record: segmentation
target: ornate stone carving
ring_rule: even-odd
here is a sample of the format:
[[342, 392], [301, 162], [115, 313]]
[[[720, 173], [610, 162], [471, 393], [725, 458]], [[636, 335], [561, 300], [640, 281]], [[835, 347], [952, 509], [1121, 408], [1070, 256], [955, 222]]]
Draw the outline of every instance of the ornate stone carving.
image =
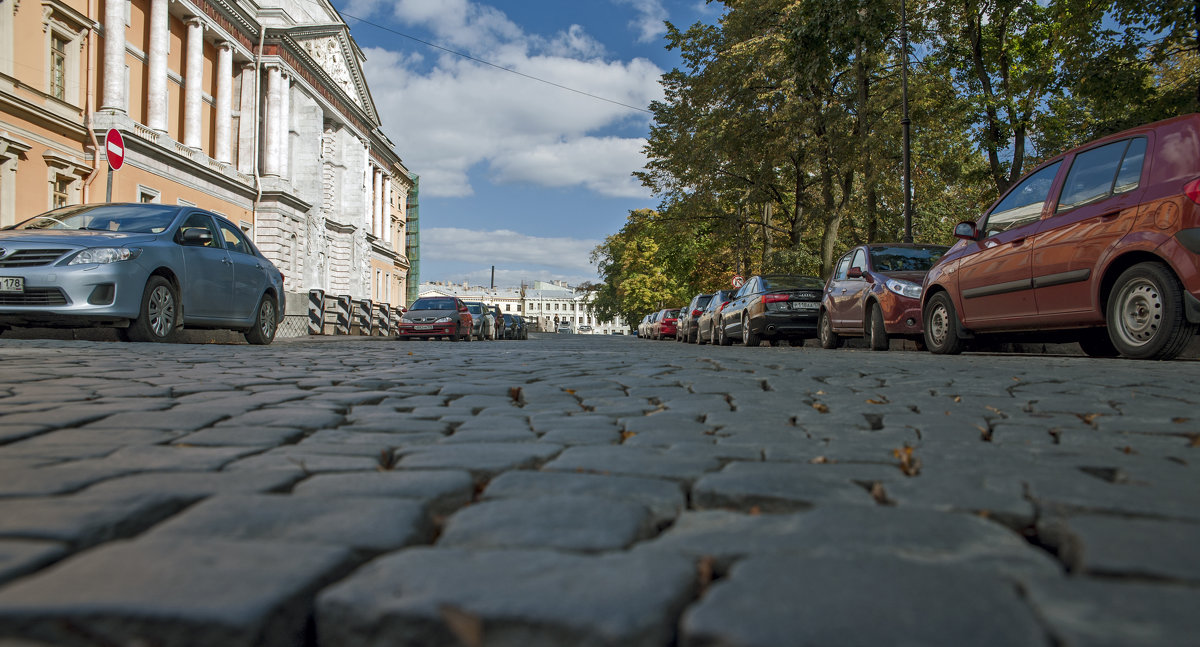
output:
[[357, 105], [362, 106], [361, 99], [354, 84], [349, 67], [344, 58], [339, 40], [333, 36], [325, 38], [306, 40], [300, 43], [305, 50], [332, 79], [351, 99]]
[[351, 267], [352, 280], [357, 279], [361, 291], [359, 293], [365, 298], [370, 296], [371, 278], [371, 268], [370, 263], [371, 253], [365, 229], [359, 228], [354, 235], [355, 252], [354, 257], [357, 262], [358, 267]]
[[307, 247], [305, 255], [306, 265], [305, 283], [312, 289], [327, 289], [325, 282], [325, 266], [327, 261], [326, 242], [326, 229], [325, 218], [319, 214], [309, 214], [307, 220], [306, 243]]

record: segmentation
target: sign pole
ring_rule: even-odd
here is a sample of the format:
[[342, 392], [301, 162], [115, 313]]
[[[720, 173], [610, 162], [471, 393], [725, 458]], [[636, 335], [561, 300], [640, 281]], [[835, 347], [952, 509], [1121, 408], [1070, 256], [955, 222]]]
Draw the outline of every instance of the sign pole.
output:
[[108, 170], [106, 196], [106, 202], [112, 203], [112, 193], [113, 173], [122, 167], [126, 151], [124, 143], [119, 131], [114, 128], [110, 128], [107, 132], [105, 138], [105, 145], [106, 157], [108, 164]]
[[106, 203], [112, 203], [113, 172], [112, 167], [109, 167], [107, 172]]

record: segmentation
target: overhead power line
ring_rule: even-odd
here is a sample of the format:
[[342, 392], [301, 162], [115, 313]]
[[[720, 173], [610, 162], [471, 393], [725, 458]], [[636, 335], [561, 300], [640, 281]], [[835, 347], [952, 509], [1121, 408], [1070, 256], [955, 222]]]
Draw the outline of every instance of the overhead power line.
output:
[[344, 12], [338, 12], [345, 18], [351, 19], [404, 38], [420, 43], [429, 47], [455, 55], [477, 63], [577, 94], [634, 110], [646, 113], [653, 114], [650, 110], [597, 95], [528, 74], [478, 58], [396, 30]]

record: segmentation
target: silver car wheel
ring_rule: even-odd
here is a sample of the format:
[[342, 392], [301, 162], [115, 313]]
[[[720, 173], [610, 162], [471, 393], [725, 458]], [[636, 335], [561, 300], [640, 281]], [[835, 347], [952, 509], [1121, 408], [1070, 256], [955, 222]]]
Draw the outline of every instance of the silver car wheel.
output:
[[263, 299], [259, 309], [260, 329], [263, 337], [267, 339], [272, 339], [274, 335], [276, 323], [276, 317], [274, 301], [270, 299]]
[[938, 346], [945, 344], [950, 325], [949, 318], [949, 314], [944, 306], [939, 303], [934, 306], [930, 314], [929, 331], [931, 341]]
[[176, 319], [176, 306], [174, 297], [169, 288], [164, 285], [159, 285], [154, 288], [147, 301], [147, 319], [154, 334], [159, 337], [167, 337], [173, 329]]
[[1148, 279], [1139, 278], [1124, 285], [1121, 291], [1116, 297], [1117, 325], [1115, 331], [1124, 343], [1135, 347], [1142, 346], [1152, 341], [1158, 331], [1163, 314], [1163, 298], [1157, 285]]

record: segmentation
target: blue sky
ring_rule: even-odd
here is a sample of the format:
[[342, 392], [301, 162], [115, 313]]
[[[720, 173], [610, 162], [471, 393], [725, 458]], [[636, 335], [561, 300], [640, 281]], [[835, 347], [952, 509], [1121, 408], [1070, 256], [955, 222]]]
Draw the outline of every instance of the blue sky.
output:
[[651, 122], [650, 114], [580, 95], [449, 54], [361, 22], [356, 17], [507, 68], [629, 105], [645, 107], [662, 96], [659, 76], [678, 64], [677, 53], [664, 48], [665, 19], [682, 28], [699, 21], [714, 21], [720, 6], [689, 0], [334, 0], [367, 58], [364, 69], [386, 133], [409, 168], [421, 176], [422, 279], [487, 284], [494, 264], [498, 286], [518, 285], [521, 280], [596, 280], [588, 254], [604, 237], [618, 231], [630, 209], [656, 206], [657, 200], [629, 175], [645, 163], [641, 150]]

